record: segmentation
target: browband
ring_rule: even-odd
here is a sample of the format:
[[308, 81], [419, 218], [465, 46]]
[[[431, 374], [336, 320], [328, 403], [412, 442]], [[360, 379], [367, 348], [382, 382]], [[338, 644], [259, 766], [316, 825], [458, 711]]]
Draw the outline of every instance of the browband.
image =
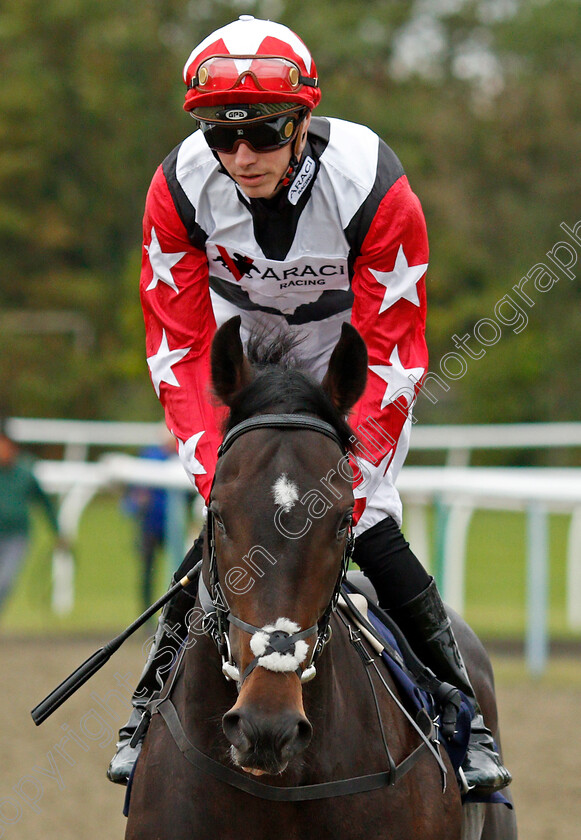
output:
[[305, 429], [318, 432], [325, 435], [334, 441], [345, 454], [345, 448], [336, 430], [328, 423], [318, 418], [306, 415], [294, 414], [267, 414], [252, 417], [234, 426], [225, 436], [218, 450], [218, 457], [222, 456], [241, 435], [249, 431], [264, 428], [299, 429]]

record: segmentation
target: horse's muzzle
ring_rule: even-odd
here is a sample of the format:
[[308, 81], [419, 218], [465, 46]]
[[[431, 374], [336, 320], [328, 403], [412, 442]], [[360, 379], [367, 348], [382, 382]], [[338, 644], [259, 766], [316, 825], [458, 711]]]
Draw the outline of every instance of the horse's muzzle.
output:
[[231, 755], [237, 765], [251, 772], [259, 771], [263, 773], [278, 774], [285, 770], [290, 760], [303, 751], [311, 741], [312, 727], [304, 714], [293, 710], [287, 710], [277, 715], [261, 713], [247, 709], [235, 707], [224, 715], [222, 723], [224, 732], [231, 744]]

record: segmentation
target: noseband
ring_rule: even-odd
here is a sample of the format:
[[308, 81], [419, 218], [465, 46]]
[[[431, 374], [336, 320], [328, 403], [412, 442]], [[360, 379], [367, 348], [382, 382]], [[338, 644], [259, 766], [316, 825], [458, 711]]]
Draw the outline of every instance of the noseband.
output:
[[[315, 663], [331, 636], [330, 618], [336, 608], [342, 583], [347, 572], [355, 541], [350, 527], [348, 531], [340, 569], [330, 601], [317, 623], [304, 630], [288, 619], [278, 619], [275, 624], [260, 628], [243, 621], [231, 613], [219, 582], [215, 539], [214, 518], [208, 503], [207, 528], [209, 543], [209, 591], [200, 575], [199, 592], [200, 602], [205, 614], [205, 630], [213, 639], [222, 658], [222, 670], [227, 679], [235, 680], [241, 686], [243, 682], [257, 666], [276, 671], [295, 671], [302, 682], [306, 682], [316, 675]], [[265, 428], [287, 430], [308, 430], [322, 434], [334, 441], [345, 455], [346, 451], [335, 429], [323, 420], [311, 416], [294, 414], [270, 414], [252, 417], [234, 426], [226, 435], [218, 451], [218, 458], [222, 457], [239, 437], [250, 431]], [[233, 624], [251, 635], [250, 647], [256, 655], [242, 674], [233, 660], [228, 635], [228, 624]], [[309, 648], [304, 639], [316, 634], [317, 638], [307, 667], [301, 667]]]

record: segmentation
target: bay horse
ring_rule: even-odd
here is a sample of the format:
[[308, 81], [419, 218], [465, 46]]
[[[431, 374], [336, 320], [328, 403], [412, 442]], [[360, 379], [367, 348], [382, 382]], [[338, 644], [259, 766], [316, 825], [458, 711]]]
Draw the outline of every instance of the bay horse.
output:
[[[334, 608], [349, 557], [353, 503], [352, 475], [347, 456], [353, 433], [344, 418], [365, 389], [367, 362], [366, 348], [356, 329], [345, 323], [321, 386], [292, 364], [283, 339], [243, 350], [238, 316], [218, 328], [210, 352], [213, 391], [229, 412], [210, 497], [197, 607], [204, 620], [190, 623], [190, 634], [153, 714], [132, 782], [126, 840], [273, 840], [360, 840], [366, 836], [379, 840], [509, 840], [517, 836], [509, 810], [501, 805], [464, 806], [447, 755], [403, 711], [397, 687], [387, 672], [382, 676], [391, 692], [385, 692], [374, 674], [369, 678], [349, 628]], [[496, 711], [489, 662], [474, 636], [454, 619], [489, 727], [497, 731]]]

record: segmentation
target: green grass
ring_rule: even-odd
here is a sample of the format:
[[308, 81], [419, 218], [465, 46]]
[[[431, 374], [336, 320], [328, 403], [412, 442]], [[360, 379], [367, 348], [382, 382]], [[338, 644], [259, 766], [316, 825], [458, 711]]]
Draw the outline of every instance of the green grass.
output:
[[[142, 610], [139, 592], [140, 571], [136, 546], [136, 529], [134, 521], [122, 512], [119, 497], [103, 496], [95, 499], [88, 507], [82, 517], [78, 539], [75, 549], [75, 604], [71, 613], [60, 618], [51, 612], [51, 562], [53, 541], [43, 522], [35, 519], [30, 552], [2, 620], [3, 629], [13, 632], [54, 633], [117, 631], [129, 624]], [[155, 598], [167, 589], [170, 573], [165, 557], [161, 556], [156, 568]]]
[[[141, 611], [139, 596], [139, 568], [135, 545], [135, 524], [121, 510], [118, 497], [102, 495], [93, 500], [83, 515], [76, 553], [76, 598], [73, 612], [65, 617], [54, 616], [50, 608], [51, 579], [50, 574], [51, 538], [41, 522], [35, 521], [33, 545], [14, 592], [0, 620], [4, 631], [15, 633], [100, 633], [113, 635], [131, 622]], [[526, 624], [525, 592], [526, 588], [526, 526], [524, 514], [504, 512], [478, 511], [474, 516], [469, 533], [466, 584], [466, 618], [483, 638], [522, 638]], [[575, 636], [566, 626], [565, 607], [566, 583], [566, 545], [569, 516], [553, 515], [550, 519], [550, 602], [549, 625], [552, 638], [566, 638]], [[165, 592], [171, 570], [165, 559], [161, 559], [157, 566], [156, 597]]]
[[[469, 532], [466, 584], [466, 618], [478, 633], [488, 638], [501, 637], [522, 637], [526, 622], [526, 515], [514, 512], [480, 511], [475, 516]], [[566, 559], [569, 516], [552, 514], [549, 519], [549, 556], [550, 560], [548, 625], [551, 636], [561, 638], [573, 636], [566, 623]]]

